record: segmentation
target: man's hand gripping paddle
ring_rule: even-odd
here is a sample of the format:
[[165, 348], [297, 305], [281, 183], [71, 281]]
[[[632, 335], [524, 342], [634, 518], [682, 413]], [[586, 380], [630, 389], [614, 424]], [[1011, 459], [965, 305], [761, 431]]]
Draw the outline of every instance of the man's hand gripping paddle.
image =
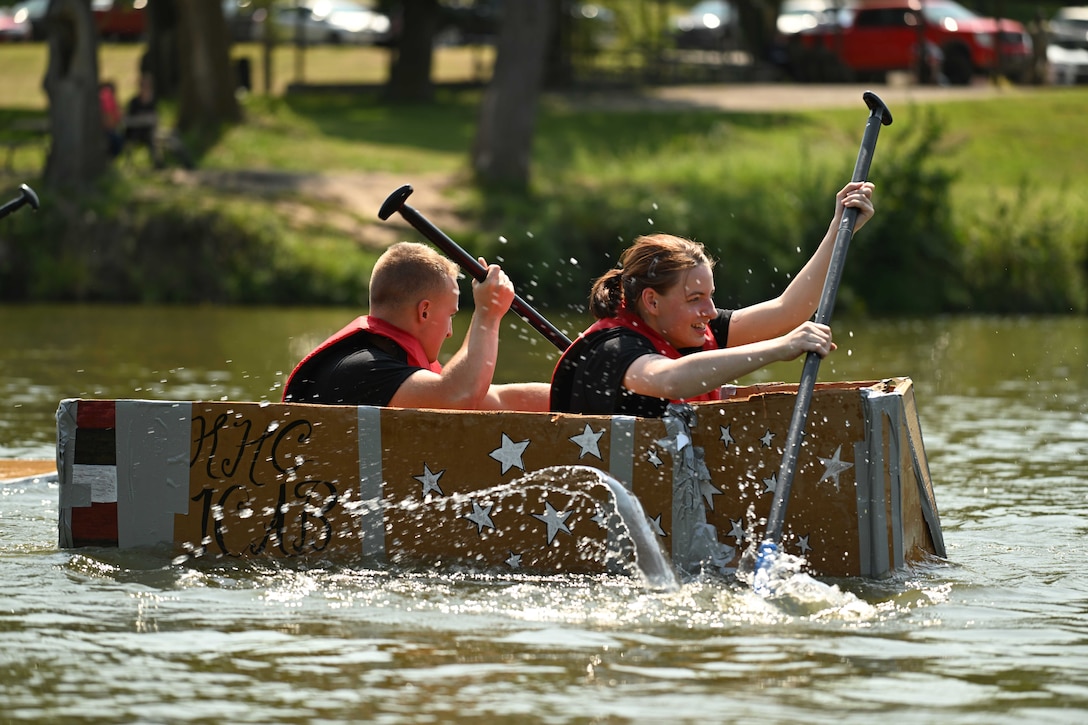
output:
[[[810, 406], [821, 358], [818, 354], [811, 352], [806, 356], [777, 481], [774, 497], [768, 518], [765, 536], [758, 549], [753, 578], [753, 588], [762, 595], [772, 594], [771, 571], [777, 558], [787, 506], [794, 477], [804, 429]], [[858, 209], [850, 207], [845, 209], [838, 227], [829, 267], [815, 318], [816, 323], [829, 324], [842, 275], [846, 256], [858, 215]], [[893, 117], [884, 102], [872, 92], [865, 91], [863, 98], [870, 111], [851, 181], [866, 181], [881, 125], [890, 125]]]
[[[386, 220], [395, 212], [399, 212], [406, 221], [477, 280], [482, 282], [486, 277], [487, 271], [479, 262], [416, 210], [405, 203], [414, 190], [410, 185], [404, 185], [392, 193], [381, 206], [378, 216], [382, 220]], [[534, 309], [520, 295], [516, 295], [510, 308], [538, 331], [561, 351], [565, 351], [572, 343], [569, 338]]]

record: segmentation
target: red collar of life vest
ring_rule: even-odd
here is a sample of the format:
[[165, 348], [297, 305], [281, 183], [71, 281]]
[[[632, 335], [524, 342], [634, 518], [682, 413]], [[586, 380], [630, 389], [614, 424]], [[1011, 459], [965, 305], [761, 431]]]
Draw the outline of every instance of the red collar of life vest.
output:
[[[683, 355], [666, 340], [663, 336], [653, 329], [640, 317], [632, 311], [624, 304], [618, 311], [615, 317], [600, 319], [583, 332], [580, 337], [586, 336], [598, 331], [622, 327], [629, 329], [641, 335], [650, 341], [658, 353], [671, 359], [679, 359]], [[720, 388], [716, 388], [701, 395], [672, 402], [689, 402], [712, 401], [721, 399]], [[702, 350], [706, 351], [718, 349], [717, 342], [709, 326], [705, 329]]]
[[339, 342], [357, 333], [366, 332], [390, 339], [406, 351], [408, 364], [417, 367], [440, 373], [442, 369], [441, 363], [428, 361], [427, 357], [419, 340], [406, 331], [378, 318], [367, 316], [360, 316], [324, 341], [306, 356], [295, 366], [284, 387], [285, 395], [292, 379], [306, 363], [322, 352]]

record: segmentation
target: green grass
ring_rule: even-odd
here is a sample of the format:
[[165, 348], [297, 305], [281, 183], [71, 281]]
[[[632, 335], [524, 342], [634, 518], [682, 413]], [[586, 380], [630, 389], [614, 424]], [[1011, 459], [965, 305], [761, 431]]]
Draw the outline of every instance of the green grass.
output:
[[[541, 106], [535, 137], [532, 186], [527, 194], [461, 185], [457, 199], [464, 227], [452, 230], [465, 247], [503, 260], [544, 299], [576, 306], [589, 282], [633, 235], [647, 231], [669, 231], [704, 240], [723, 262], [719, 286], [729, 303], [783, 284], [827, 226], [833, 193], [849, 178], [864, 124], [858, 109], [810, 110], [787, 113], [730, 113], [708, 110], [614, 112], [581, 110], [567, 99], [547, 95]], [[925, 297], [921, 310], [975, 309], [1086, 310], [1088, 266], [1084, 228], [1088, 227], [1088, 159], [1082, 151], [1088, 88], [1016, 88], [1007, 97], [894, 108], [895, 123], [882, 131], [871, 174], [878, 187], [878, 218], [850, 254], [871, 267], [857, 270], [862, 276], [899, 268], [908, 254], [913, 275], [931, 278], [932, 290], [888, 287], [897, 299]], [[440, 91], [432, 104], [387, 106], [375, 91], [348, 95], [251, 95], [243, 101], [247, 120], [201, 149], [201, 168], [303, 171], [396, 172], [410, 182], [413, 174], [466, 172], [481, 95], [479, 91]], [[375, 254], [328, 219], [336, 211], [320, 200], [238, 195], [227, 217], [242, 231], [278, 244], [281, 269], [301, 264], [308, 272], [289, 280], [287, 300], [335, 301], [363, 293], [358, 281]], [[0, 139], [10, 121], [43, 112], [44, 45], [0, 45], [0, 63], [10, 81], [0, 105]], [[306, 55], [308, 80], [382, 79], [387, 60], [378, 49], [314, 49]], [[166, 177], [135, 167], [119, 169], [111, 192], [118, 208], [135, 187], [148, 199], [199, 207], [200, 190], [179, 194]], [[133, 83], [138, 46], [104, 46], [101, 52], [103, 76], [118, 77], [125, 98], [127, 68]], [[27, 147], [16, 154], [10, 182], [34, 180], [42, 162], [41, 150]], [[471, 69], [471, 50], [439, 59], [446, 75]], [[276, 56], [278, 82], [290, 79], [292, 54], [282, 49]], [[873, 292], [846, 289], [841, 299], [859, 304]], [[921, 159], [909, 156], [928, 136], [933, 144]], [[346, 254], [360, 263], [341, 273]], [[1061, 278], [1057, 296], [1042, 289]], [[1006, 279], [1024, 289], [1003, 290]], [[299, 203], [314, 213], [298, 215]]]

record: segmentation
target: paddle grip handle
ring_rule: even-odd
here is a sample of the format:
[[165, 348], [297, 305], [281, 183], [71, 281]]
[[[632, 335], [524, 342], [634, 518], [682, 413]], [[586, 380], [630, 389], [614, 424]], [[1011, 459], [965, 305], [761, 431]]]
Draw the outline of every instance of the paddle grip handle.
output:
[[[404, 185], [392, 193], [383, 204], [378, 215], [380, 219], [386, 220], [395, 212], [399, 213], [407, 222], [448, 256], [456, 262], [477, 281], [483, 281], [487, 275], [487, 270], [472, 256], [418, 211], [404, 202], [414, 189], [409, 185]], [[552, 343], [562, 352], [570, 346], [571, 342], [569, 338], [545, 318], [519, 295], [515, 294], [511, 309]]]
[[29, 204], [33, 209], [37, 210], [40, 206], [38, 197], [34, 191], [25, 184], [20, 185], [20, 196], [0, 206], [0, 219], [1, 219], [13, 213], [23, 206]]

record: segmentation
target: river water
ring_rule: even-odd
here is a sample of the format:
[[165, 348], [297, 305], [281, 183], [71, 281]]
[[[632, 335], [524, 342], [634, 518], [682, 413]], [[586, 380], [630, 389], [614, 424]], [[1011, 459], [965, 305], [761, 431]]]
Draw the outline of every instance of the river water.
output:
[[[712, 722], [1083, 723], [1088, 714], [1088, 522], [1088, 319], [953, 318], [910, 321], [849, 320], [834, 323], [839, 350], [821, 366], [820, 380], [860, 380], [902, 375], [913, 377], [949, 558], [885, 580], [809, 581], [782, 601], [762, 599], [734, 581], [707, 578], [684, 582], [677, 591], [659, 591], [625, 577], [496, 578], [466, 574], [402, 574], [351, 568], [309, 568], [223, 560], [174, 563], [150, 552], [57, 549], [57, 484], [42, 479], [0, 484], [0, 722], [218, 723], [223, 722]], [[351, 310], [85, 307], [12, 307], [0, 309], [1, 458], [53, 457], [53, 412], [65, 397], [277, 400], [283, 376], [310, 345], [357, 313]], [[544, 379], [556, 357], [549, 344], [514, 319], [504, 337], [503, 379]], [[746, 381], [798, 380], [800, 367], [794, 363], [764, 371]], [[576, 322], [556, 322], [570, 333]]]

